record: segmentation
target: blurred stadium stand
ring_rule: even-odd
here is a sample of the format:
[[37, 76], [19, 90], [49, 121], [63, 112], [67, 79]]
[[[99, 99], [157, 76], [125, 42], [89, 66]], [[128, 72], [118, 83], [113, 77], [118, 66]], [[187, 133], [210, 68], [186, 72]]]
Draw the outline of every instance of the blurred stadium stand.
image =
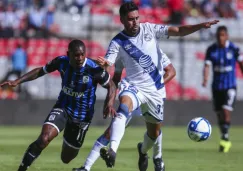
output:
[[[10, 57], [19, 42], [23, 45], [28, 57], [28, 66], [26, 72], [36, 67], [45, 65], [50, 60], [57, 56], [66, 54], [67, 46], [71, 39], [76, 38], [84, 40], [88, 48], [88, 57], [93, 57], [104, 56], [109, 42], [118, 31], [122, 29], [119, 19], [119, 6], [123, 0], [18, 0], [1, 0], [0, 5], [0, 81], [11, 68], [11, 62]], [[216, 18], [220, 19], [220, 25], [228, 25], [230, 37], [243, 50], [243, 24], [242, 20], [243, 12], [243, 0], [182, 0], [178, 6], [177, 0], [153, 0], [149, 1], [141, 0], [135, 0], [140, 6], [141, 22], [149, 22], [165, 24], [192, 24], [206, 21], [212, 18]], [[204, 90], [201, 86], [203, 61], [206, 48], [214, 41], [215, 26], [211, 29], [195, 33], [182, 39], [174, 38], [166, 40], [161, 40], [160, 46], [171, 60], [177, 71], [177, 77], [166, 86], [168, 99], [177, 100], [181, 99], [186, 100], [206, 100], [210, 99], [210, 88]], [[60, 78], [56, 72], [29, 83], [22, 85], [32, 99], [56, 99], [60, 89]], [[0, 90], [0, 98], [5, 99], [17, 99], [22, 97], [14, 91], [9, 90]], [[238, 82], [238, 99], [243, 100], [243, 75], [237, 70]], [[100, 86], [97, 91], [97, 99], [104, 99], [106, 92]], [[178, 21], [171, 17], [175, 15], [180, 16]], [[110, 68], [111, 75], [114, 68]], [[123, 77], [126, 75], [124, 71]]]

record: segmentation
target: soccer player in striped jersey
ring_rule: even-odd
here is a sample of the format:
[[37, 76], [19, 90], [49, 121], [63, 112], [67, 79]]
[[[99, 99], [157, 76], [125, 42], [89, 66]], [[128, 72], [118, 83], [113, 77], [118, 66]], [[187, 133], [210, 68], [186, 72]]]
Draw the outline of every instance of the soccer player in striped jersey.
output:
[[57, 57], [43, 67], [36, 68], [14, 81], [8, 81], [1, 84], [1, 86], [10, 86], [14, 87], [22, 83], [36, 79], [48, 73], [58, 70], [61, 76], [62, 81], [61, 90], [57, 101], [44, 122], [41, 133], [37, 140], [30, 144], [24, 155], [23, 159], [19, 167], [18, 171], [26, 171], [32, 163], [58, 134], [65, 128], [63, 136], [63, 143], [61, 155], [61, 160], [66, 164], [76, 157], [83, 143], [94, 113], [94, 106], [96, 99], [95, 92], [98, 84], [100, 84], [107, 89], [107, 96], [105, 101], [107, 102], [104, 106], [104, 116], [107, 117], [107, 114], [115, 114], [115, 110], [113, 109], [113, 105], [116, 94], [116, 88], [108, 73], [104, 69], [100, 67], [93, 61], [87, 58], [86, 57], [86, 51], [85, 44], [79, 40], [73, 40], [69, 43], [67, 56], [61, 56]]
[[[110, 141], [110, 125], [106, 130], [96, 141], [83, 166], [79, 168], [74, 168], [73, 171], [89, 171], [100, 155], [99, 153], [101, 148], [108, 145]], [[164, 68], [164, 72], [163, 75], [164, 79], [164, 83], [166, 84], [171, 80], [173, 79], [176, 74], [175, 68], [173, 66], [169, 58], [164, 53], [162, 60], [162, 64]], [[155, 171], [160, 171], [162, 155], [162, 134], [160, 134], [160, 136], [156, 142], [153, 147], [153, 159]], [[121, 61], [120, 60], [116, 62], [115, 66], [115, 70], [113, 78], [113, 81], [117, 87], [118, 88], [120, 80], [121, 80], [122, 71], [124, 67]], [[127, 119], [126, 124], [126, 128], [128, 127], [131, 120], [133, 116], [142, 116], [142, 113], [139, 107], [136, 110], [132, 111], [132, 112]], [[162, 98], [166, 99], [166, 93], [164, 90], [164, 96], [163, 94]]]
[[213, 74], [212, 91], [213, 97], [214, 109], [216, 113], [218, 118], [218, 122], [221, 134], [221, 138], [219, 150], [221, 152], [227, 153], [232, 145], [229, 139], [229, 131], [231, 119], [230, 120], [231, 113], [233, 110], [236, 97], [236, 64], [238, 61], [240, 67], [243, 74], [243, 56], [240, 55], [238, 47], [228, 39], [228, 32], [226, 26], [219, 26], [216, 33], [217, 42], [213, 44], [207, 49], [203, 74], [203, 86], [206, 87], [208, 81], [210, 66], [212, 66]]
[[[166, 38], [170, 36], [185, 36], [195, 32], [201, 29], [205, 29], [209, 28], [213, 25], [218, 23], [218, 20], [193, 25], [177, 26], [170, 26], [148, 23], [140, 23], [138, 7], [132, 2], [128, 2], [121, 5], [119, 12], [120, 14], [120, 20], [124, 27], [124, 30], [118, 33], [111, 41], [108, 49], [105, 58], [98, 58], [99, 64], [106, 66], [112, 66], [119, 57], [122, 61], [126, 70], [126, 78], [121, 81], [127, 85], [132, 85], [132, 90], [127, 86], [120, 90], [119, 102], [120, 102], [116, 117], [113, 120], [111, 126], [111, 135], [109, 149], [102, 148], [100, 154], [108, 167], [113, 167], [115, 164], [116, 154], [121, 140], [125, 131], [125, 123], [129, 113], [140, 106], [145, 119], [147, 131], [145, 132], [143, 142], [138, 143], [137, 147], [139, 155], [138, 166], [140, 171], [146, 171], [148, 166], [148, 156], [147, 152], [151, 149], [161, 133], [161, 128], [164, 115], [163, 107], [164, 103], [162, 96], [164, 92], [164, 82], [162, 73], [163, 71], [163, 67], [161, 61], [163, 53], [158, 44], [159, 39]], [[161, 159], [161, 171], [164, 171], [164, 164]]]

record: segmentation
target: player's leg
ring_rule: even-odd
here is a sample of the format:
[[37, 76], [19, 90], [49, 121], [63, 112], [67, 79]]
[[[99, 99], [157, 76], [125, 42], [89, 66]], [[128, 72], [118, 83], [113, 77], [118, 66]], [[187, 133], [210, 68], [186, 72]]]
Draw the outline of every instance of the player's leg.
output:
[[90, 124], [89, 122], [73, 123], [72, 121], [68, 120], [66, 124], [65, 131], [64, 129], [63, 142], [61, 155], [61, 159], [63, 163], [67, 164], [77, 156], [79, 152], [79, 150], [82, 146], [84, 140]]
[[23, 157], [21, 165], [19, 167], [18, 171], [25, 171], [41, 153], [44, 148], [47, 147], [50, 142], [57, 136], [59, 132], [63, 130], [65, 125], [66, 120], [64, 115], [64, 111], [61, 109], [54, 108], [50, 113], [45, 121], [40, 135], [37, 140], [30, 144], [25, 153]]
[[[79, 168], [73, 168], [73, 171], [90, 171], [91, 168], [96, 161], [100, 156], [100, 149], [108, 145], [110, 141], [110, 133], [111, 125], [109, 125], [109, 126], [105, 131], [96, 141], [93, 146], [91, 151], [85, 161], [84, 165]], [[126, 121], [126, 128], [128, 127], [131, 120], [133, 114], [130, 114]], [[140, 108], [139, 110], [135, 110], [135, 114], [137, 115], [141, 115], [141, 113]]]
[[120, 103], [120, 104], [117, 111], [117, 116], [112, 120], [111, 129], [110, 145], [109, 149], [105, 148], [102, 148], [100, 152], [100, 154], [103, 160], [105, 160], [107, 167], [113, 167], [115, 164], [116, 153], [118, 149], [120, 142], [124, 134], [125, 130], [126, 121], [129, 114], [133, 109], [133, 102], [131, 98], [129, 96], [125, 95], [121, 95], [119, 99]]
[[161, 129], [163, 118], [164, 103], [164, 99], [161, 99], [161, 94], [163, 90], [160, 90], [154, 94], [151, 95], [151, 97], [146, 104], [141, 104], [141, 108], [144, 114], [143, 113], [144, 118], [145, 118], [147, 131], [145, 132], [144, 137], [143, 143], [138, 143], [139, 160], [138, 162], [139, 170], [142, 171], [146, 171], [148, 166], [148, 157], [147, 153], [154, 145], [154, 153], [153, 157], [155, 169], [155, 171], [164, 171], [164, 163], [162, 159], [162, 155], [161, 151], [162, 147], [162, 133]]
[[230, 89], [224, 92], [224, 103], [223, 103], [221, 112], [219, 118], [219, 123], [221, 134], [221, 138], [219, 151], [227, 153], [231, 147], [232, 145], [230, 141], [229, 140], [229, 133], [231, 118], [231, 112], [233, 111], [233, 107], [235, 100], [236, 94], [236, 90], [234, 89]]
[[79, 168], [73, 168], [73, 171], [90, 171], [91, 168], [96, 161], [100, 156], [100, 149], [108, 145], [110, 141], [110, 125], [101, 136], [97, 139], [92, 148], [92, 149], [89, 154], [85, 161], [84, 165]]

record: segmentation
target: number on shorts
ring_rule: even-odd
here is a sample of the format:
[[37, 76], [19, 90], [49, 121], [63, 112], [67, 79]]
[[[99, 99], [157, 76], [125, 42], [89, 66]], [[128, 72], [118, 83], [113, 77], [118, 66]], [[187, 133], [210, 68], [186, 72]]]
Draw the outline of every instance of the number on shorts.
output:
[[157, 105], [157, 110], [154, 112], [157, 114], [162, 114], [161, 108], [162, 106], [161, 105]]

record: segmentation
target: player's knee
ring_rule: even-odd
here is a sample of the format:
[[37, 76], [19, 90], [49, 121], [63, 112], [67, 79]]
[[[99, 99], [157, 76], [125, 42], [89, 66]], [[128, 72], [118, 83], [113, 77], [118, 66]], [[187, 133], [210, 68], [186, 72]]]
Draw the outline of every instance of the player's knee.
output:
[[157, 140], [157, 136], [158, 138], [161, 132], [160, 130], [155, 130], [157, 131], [147, 131], [147, 133], [150, 138], [155, 140], [156, 138]]
[[40, 147], [44, 149], [47, 145], [48, 147], [48, 145], [50, 142], [51, 141], [49, 135], [48, 134], [44, 134], [40, 136], [40, 140], [39, 143]]
[[67, 164], [71, 162], [77, 155], [78, 154], [76, 154], [72, 156], [65, 154], [61, 154], [61, 161], [65, 164]]
[[121, 103], [118, 108], [117, 113], [123, 114], [124, 116], [128, 117], [129, 113], [129, 107], [125, 104]]

